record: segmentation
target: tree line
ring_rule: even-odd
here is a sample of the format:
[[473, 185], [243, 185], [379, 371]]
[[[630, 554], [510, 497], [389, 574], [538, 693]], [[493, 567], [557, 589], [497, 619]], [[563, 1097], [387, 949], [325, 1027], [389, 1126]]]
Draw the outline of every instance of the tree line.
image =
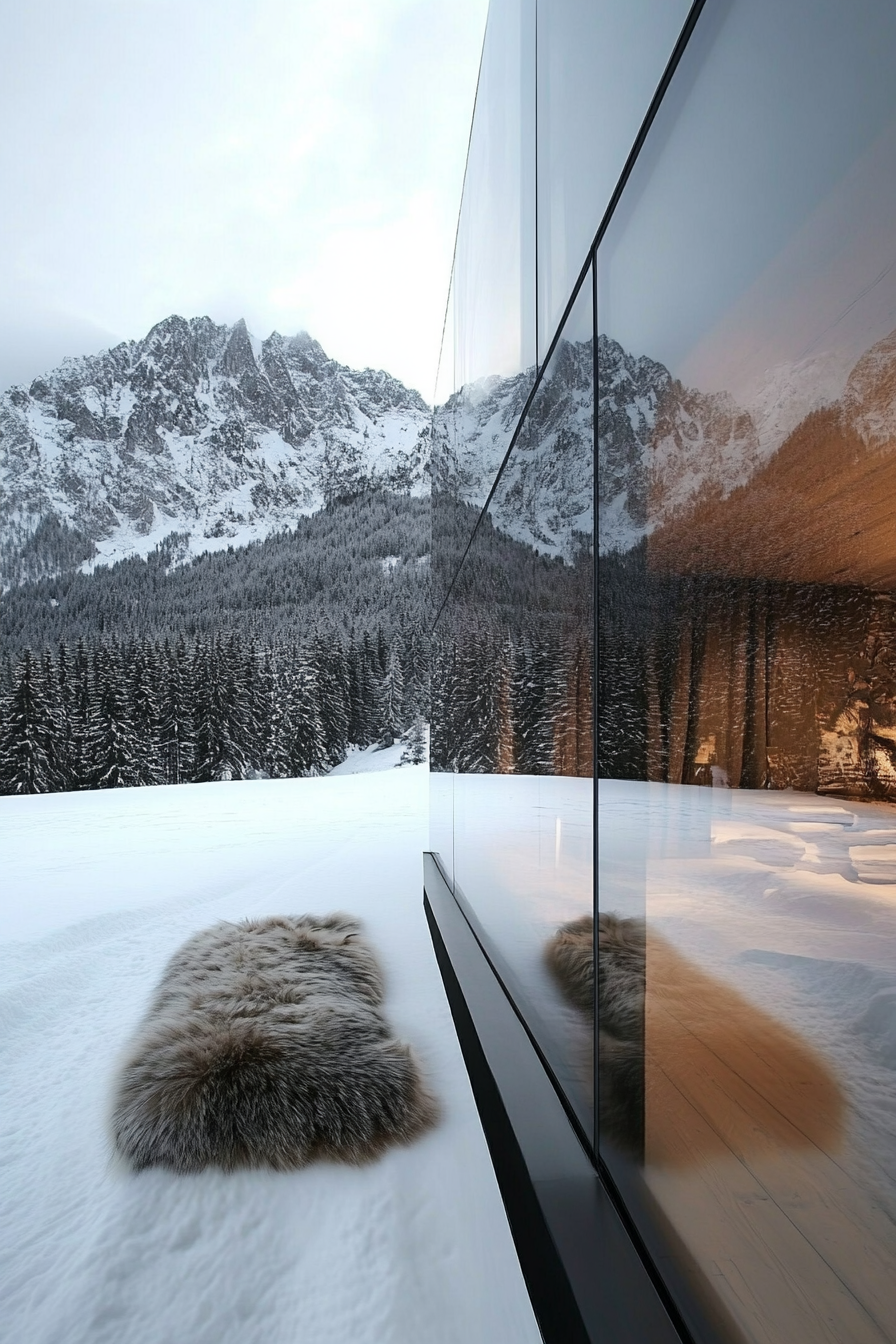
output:
[[362, 746], [408, 736], [408, 760], [422, 760], [423, 721], [428, 709], [428, 644], [426, 633], [415, 627], [391, 634], [381, 631], [346, 639], [332, 630], [320, 630], [302, 642], [265, 643], [239, 632], [139, 641], [64, 641], [38, 655], [29, 648], [5, 660], [0, 681], [0, 793], [13, 794], [241, 779], [294, 777], [324, 773], [344, 758], [350, 744]]
[[[84, 640], [170, 640], [235, 631], [271, 645], [306, 640], [323, 622], [348, 638], [414, 624], [431, 625], [430, 500], [374, 491], [336, 502], [262, 541], [189, 557], [189, 535], [171, 533], [146, 558], [132, 557], [87, 573], [68, 572], [11, 587], [0, 599], [0, 646], [9, 653]], [[42, 532], [42, 551], [58, 530], [47, 525]]]
[[437, 631], [433, 641], [431, 769], [448, 772], [591, 776], [593, 763], [592, 654], [590, 632], [584, 629], [550, 630], [532, 627], [528, 630], [496, 629], [493, 625], [465, 623], [451, 631]]

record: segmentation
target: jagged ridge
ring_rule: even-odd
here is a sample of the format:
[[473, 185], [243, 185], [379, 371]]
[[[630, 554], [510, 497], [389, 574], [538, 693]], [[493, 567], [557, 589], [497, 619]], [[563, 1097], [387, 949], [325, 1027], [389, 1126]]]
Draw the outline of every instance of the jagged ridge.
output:
[[[376, 486], [418, 495], [428, 488], [430, 413], [422, 397], [382, 371], [355, 371], [337, 363], [306, 333], [288, 339], [275, 332], [261, 343], [251, 336], [243, 320], [230, 327], [201, 318], [168, 317], [141, 341], [126, 342], [100, 355], [73, 359], [25, 388], [15, 387], [0, 396], [0, 522], [3, 537], [4, 583], [58, 570], [60, 555], [75, 565], [93, 555], [105, 561], [148, 552], [169, 532], [190, 533], [192, 554], [216, 545], [258, 538], [339, 496]], [[54, 559], [34, 541], [37, 530], [54, 541]]]

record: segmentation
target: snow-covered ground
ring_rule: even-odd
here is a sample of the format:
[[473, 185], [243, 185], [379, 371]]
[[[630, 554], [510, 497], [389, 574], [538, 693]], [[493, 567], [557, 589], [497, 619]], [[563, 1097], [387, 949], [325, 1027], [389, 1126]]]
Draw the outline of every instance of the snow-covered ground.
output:
[[[423, 918], [421, 852], [426, 846], [426, 768], [407, 768], [345, 778], [245, 782], [0, 799], [0, 852], [3, 856], [0, 951], [3, 1144], [0, 1150], [0, 1282], [5, 1338], [20, 1344], [467, 1344], [536, 1344], [538, 1338]], [[362, 1170], [323, 1162], [293, 1174], [208, 1172], [188, 1179], [157, 1170], [132, 1176], [113, 1159], [104, 1123], [115, 1065], [169, 956], [189, 934], [217, 919], [347, 909], [363, 918], [388, 974], [387, 1010], [397, 1033], [414, 1045], [445, 1109], [437, 1130]]]
[[[331, 776], [365, 774], [398, 768], [414, 768], [401, 759], [408, 750], [408, 742], [400, 738], [390, 746], [384, 747], [377, 744], [366, 747], [350, 746], [344, 760], [327, 773]], [[430, 729], [428, 723], [424, 728], [424, 762], [428, 760]]]

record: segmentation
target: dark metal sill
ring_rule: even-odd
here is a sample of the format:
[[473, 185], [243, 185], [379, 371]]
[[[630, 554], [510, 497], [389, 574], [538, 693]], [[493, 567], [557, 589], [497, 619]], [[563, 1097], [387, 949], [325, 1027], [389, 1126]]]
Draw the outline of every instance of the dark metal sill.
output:
[[539, 1328], [548, 1344], [682, 1344], [651, 1278], [571, 1123], [532, 1043], [432, 855], [424, 855], [424, 905], [440, 970], [521, 1266]]

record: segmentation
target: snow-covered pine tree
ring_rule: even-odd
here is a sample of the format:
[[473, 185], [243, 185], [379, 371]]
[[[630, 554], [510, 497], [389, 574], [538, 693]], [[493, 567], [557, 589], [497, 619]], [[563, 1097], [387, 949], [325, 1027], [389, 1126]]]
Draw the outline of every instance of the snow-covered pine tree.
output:
[[348, 652], [349, 714], [348, 739], [356, 745], [366, 747], [376, 740], [379, 733], [380, 724], [377, 700], [378, 677], [374, 667], [376, 657], [369, 635], [365, 634], [359, 642], [352, 638]]
[[232, 739], [230, 729], [231, 718], [226, 669], [220, 639], [212, 647], [198, 639], [193, 656], [195, 757], [194, 780], [200, 783], [240, 778], [243, 764], [238, 748]]
[[189, 657], [182, 637], [174, 649], [165, 640], [159, 664], [161, 681], [159, 692], [159, 712], [158, 725], [160, 754], [166, 783], [175, 784], [191, 782], [193, 769], [193, 742], [192, 701]]
[[458, 722], [462, 727], [457, 736], [456, 767], [461, 773], [493, 773], [497, 771], [500, 736], [500, 713], [499, 690], [506, 671], [502, 665], [502, 647], [489, 635], [479, 630], [467, 629], [459, 646], [460, 677], [457, 708]]
[[316, 675], [321, 721], [327, 758], [333, 767], [344, 759], [349, 740], [350, 694], [345, 651], [335, 632], [318, 632], [310, 642], [309, 654]]
[[431, 716], [430, 761], [431, 769], [442, 772], [450, 772], [455, 768], [456, 756], [456, 738], [454, 727], [457, 693], [457, 670], [458, 654], [456, 640], [440, 628], [433, 636], [432, 647]]
[[69, 748], [67, 714], [56, 662], [51, 652], [47, 649], [44, 654], [40, 678], [46, 717], [45, 746], [50, 766], [50, 776], [53, 781], [53, 790], [65, 790], [69, 771]]
[[404, 677], [396, 639], [388, 653], [386, 670], [379, 687], [380, 716], [385, 740], [389, 746], [402, 734], [404, 723]]
[[406, 676], [405, 681], [406, 708], [409, 713], [420, 716], [425, 720], [429, 714], [430, 680], [430, 660], [429, 641], [424, 631], [413, 624], [407, 636]]
[[134, 731], [138, 743], [136, 764], [139, 784], [144, 785], [155, 785], [164, 782], [160, 742], [160, 715], [157, 689], [159, 680], [158, 651], [152, 644], [139, 645], [132, 642], [123, 650], [123, 669], [129, 678]]
[[126, 676], [120, 649], [101, 646], [94, 651], [92, 672], [96, 711], [87, 744], [93, 766], [90, 776], [90, 788], [133, 787], [141, 782], [140, 744], [134, 725], [129, 680]]
[[13, 688], [3, 707], [3, 720], [0, 726], [0, 787], [5, 794], [29, 794], [49, 792], [61, 788], [61, 779], [54, 772], [54, 765], [48, 750], [48, 735], [51, 730], [49, 708], [45, 697], [39, 668], [30, 649], [26, 648], [22, 656]]
[[62, 778], [60, 787], [65, 790], [72, 790], [81, 786], [77, 773], [77, 762], [75, 758], [74, 741], [71, 718], [72, 686], [72, 671], [69, 650], [63, 639], [59, 642], [55, 663], [55, 673], [59, 696], [60, 740], [59, 754]]
[[288, 702], [287, 676], [283, 668], [284, 652], [279, 649], [275, 653], [267, 649], [264, 659], [261, 675], [268, 707], [266, 723], [265, 756], [265, 769], [270, 777], [276, 779], [290, 777], [289, 707]]
[[406, 743], [401, 758], [401, 763], [415, 765], [425, 763], [426, 757], [426, 739], [425, 724], [422, 716], [418, 714], [414, 719], [410, 728], [405, 735]]
[[288, 761], [291, 775], [299, 777], [323, 773], [327, 766], [327, 754], [320, 714], [319, 698], [314, 670], [309, 656], [304, 649], [295, 649], [288, 672]]
[[515, 757], [517, 773], [533, 775], [553, 773], [554, 757], [553, 723], [548, 685], [550, 674], [550, 660], [548, 652], [537, 635], [530, 635], [517, 648], [512, 671], [510, 689], [512, 714], [515, 730]]
[[239, 745], [243, 761], [242, 773], [237, 778], [252, 777], [264, 772], [266, 707], [260, 677], [262, 661], [257, 642], [254, 638], [248, 641], [248, 648], [244, 645], [238, 633], [234, 632], [228, 640], [227, 662], [230, 669], [231, 707], [231, 729], [234, 739]]
[[91, 743], [95, 735], [98, 711], [93, 679], [93, 664], [84, 638], [80, 635], [71, 664], [71, 673], [69, 679], [68, 710], [70, 737], [70, 771], [71, 787], [82, 789], [91, 787], [93, 763], [91, 756]]

